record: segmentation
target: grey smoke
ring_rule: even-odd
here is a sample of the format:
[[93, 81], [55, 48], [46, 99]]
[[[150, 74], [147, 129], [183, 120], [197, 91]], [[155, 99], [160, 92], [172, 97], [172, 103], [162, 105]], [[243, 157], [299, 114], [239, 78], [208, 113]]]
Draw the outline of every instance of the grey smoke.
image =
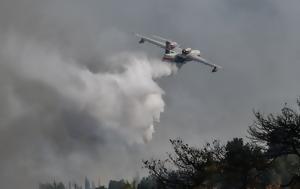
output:
[[[71, 180], [82, 179], [86, 176], [97, 180], [99, 175], [104, 182], [111, 178], [132, 178], [141, 167], [141, 158], [158, 157], [171, 149], [167, 139], [180, 136], [188, 143], [194, 144], [214, 138], [226, 139], [236, 136], [245, 136], [247, 127], [252, 121], [251, 112], [253, 108], [268, 112], [277, 110], [284, 101], [293, 102], [300, 93], [299, 86], [300, 53], [299, 40], [299, 2], [295, 0], [290, 1], [268, 0], [261, 1], [257, 0], [196, 1], [192, 0], [182, 1], [152, 1], [130, 0], [120, 1], [38, 0], [5, 0], [0, 2], [0, 164], [0, 182], [2, 188], [12, 188], [16, 187], [33, 188], [37, 182], [55, 179]], [[137, 58], [147, 68], [146, 72], [151, 74], [151, 69], [161, 65], [154, 60], [150, 60], [153, 66], [148, 67], [148, 58], [135, 51], [140, 48], [148, 53], [150, 57], [158, 57], [162, 54], [158, 49], [137, 45], [134, 37], [130, 36], [131, 31], [159, 35], [176, 40], [182, 45], [200, 49], [206, 58], [223, 66], [224, 70], [212, 75], [208, 69], [196, 64], [185, 65], [179, 73], [173, 76], [149, 82], [152, 94], [165, 94], [163, 98], [166, 102], [165, 112], [161, 116], [161, 123], [155, 123], [154, 140], [146, 144], [141, 144], [145, 127], [138, 128], [116, 126], [109, 127], [119, 121], [106, 116], [102, 117], [96, 112], [104, 110], [93, 103], [98, 97], [87, 98], [88, 84], [95, 85], [98, 75], [105, 77], [119, 76], [130, 80], [126, 66], [138, 69], [131, 60]], [[132, 88], [126, 88], [125, 98], [124, 107], [129, 107], [134, 97]], [[108, 99], [120, 94], [108, 93], [113, 89], [120, 89], [113, 84], [108, 84], [111, 89], [106, 89]], [[125, 116], [117, 119], [131, 126], [134, 121]], [[168, 74], [169, 68], [159, 68], [158, 71]], [[152, 117], [140, 117], [149, 124]], [[115, 60], [109, 59], [117, 52], [121, 52]], [[162, 101], [157, 101], [160, 107], [158, 112], [163, 111]], [[100, 92], [100, 98], [97, 102], [106, 102]], [[124, 82], [129, 80], [121, 80], [120, 86], [125, 86]], [[124, 111], [129, 114], [133, 111]]]
[[[59, 9], [68, 4], [27, 1], [29, 2], [18, 1], [14, 2], [2, 2], [2, 18], [10, 18], [10, 23], [5, 19], [1, 22], [0, 48], [1, 62], [1, 159], [0, 163], [2, 168], [0, 174], [2, 187], [7, 188], [13, 187], [32, 188], [40, 182], [56, 179], [77, 181], [85, 175], [91, 176], [96, 180], [98, 176], [105, 181], [111, 177], [112, 170], [120, 170], [133, 169], [129, 173], [135, 174], [139, 165], [132, 166], [131, 162], [136, 160], [129, 155], [139, 152], [144, 141], [151, 140], [155, 124], [160, 120], [160, 113], [164, 110], [163, 91], [153, 79], [172, 74], [172, 67], [157, 60], [150, 60], [143, 54], [135, 52], [130, 52], [125, 48], [119, 48], [129, 35], [123, 32], [113, 28], [98, 30], [85, 23], [88, 19], [81, 20], [80, 16], [70, 15]], [[73, 10], [84, 4], [79, 3], [78, 7], [72, 6]], [[123, 178], [122, 173], [113, 175]], [[56, 13], [48, 12], [56, 9]], [[50, 7], [54, 5], [55, 9]]]
[[[25, 176], [21, 179], [33, 179], [37, 183], [45, 174], [49, 177], [67, 178], [73, 175], [84, 174], [91, 174], [84, 171], [77, 170], [73, 173], [69, 173], [67, 169], [78, 169], [82, 164], [92, 166], [102, 160], [103, 156], [108, 156], [112, 155], [110, 151], [113, 144], [132, 148], [151, 140], [155, 125], [160, 119], [160, 113], [164, 111], [163, 91], [153, 79], [172, 74], [172, 66], [159, 61], [149, 60], [143, 55], [136, 53], [117, 53], [107, 61], [119, 69], [108, 69], [104, 72], [92, 72], [89, 68], [77, 63], [75, 59], [64, 57], [58, 51], [39, 45], [34, 41], [28, 40], [16, 34], [8, 34], [2, 44], [1, 56], [6, 61], [0, 66], [10, 74], [4, 78], [10, 80], [4, 83], [4, 102], [8, 103], [3, 107], [3, 123], [2, 140], [4, 145], [10, 144], [9, 151], [3, 151], [9, 162], [2, 161], [8, 168], [3, 170], [3, 174], [7, 174], [10, 165], [15, 161], [9, 158], [15, 158], [22, 161], [14, 165], [15, 170], [26, 169], [30, 177]], [[11, 179], [18, 176], [9, 175], [7, 179]], [[60, 163], [67, 164], [63, 167]], [[36, 176], [34, 171], [39, 171]], [[105, 148], [109, 148], [106, 153]]]

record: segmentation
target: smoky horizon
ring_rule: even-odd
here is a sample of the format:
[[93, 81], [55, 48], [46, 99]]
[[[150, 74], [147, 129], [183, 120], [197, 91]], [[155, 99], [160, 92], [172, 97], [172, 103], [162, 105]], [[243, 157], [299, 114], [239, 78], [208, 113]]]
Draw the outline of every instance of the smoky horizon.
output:
[[[137, 176], [147, 175], [147, 171], [141, 167], [144, 159], [165, 157], [170, 148], [169, 139], [182, 138], [185, 142], [194, 146], [202, 146], [205, 142], [217, 139], [224, 141], [237, 137], [246, 138], [248, 127], [254, 122], [253, 109], [268, 113], [278, 112], [285, 102], [292, 104], [300, 94], [299, 84], [300, 54], [299, 38], [300, 28], [298, 21], [300, 14], [299, 1], [259, 0], [230, 0], [218, 1], [204, 0], [200, 1], [190, 0], [183, 1], [175, 0], [160, 1], [132, 0], [117, 1], [73, 0], [1, 0], [0, 5], [0, 181], [2, 188], [34, 188], [39, 183], [58, 178], [62, 181], [84, 180], [86, 176], [96, 182], [100, 176], [102, 182], [106, 184], [112, 179], [131, 179]], [[138, 40], [132, 32], [159, 36], [176, 41], [181, 46], [200, 50], [202, 55], [213, 63], [223, 67], [219, 72], [212, 74], [211, 69], [196, 63], [186, 64], [179, 70], [161, 61], [163, 51], [155, 46], [138, 44]]]

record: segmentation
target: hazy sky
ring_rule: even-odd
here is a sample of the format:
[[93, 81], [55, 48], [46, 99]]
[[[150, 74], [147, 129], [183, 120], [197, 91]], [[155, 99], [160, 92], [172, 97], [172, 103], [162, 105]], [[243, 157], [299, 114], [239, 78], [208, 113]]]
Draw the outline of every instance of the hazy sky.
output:
[[[84, 179], [86, 175], [96, 180], [100, 176], [104, 184], [109, 179], [132, 178], [140, 171], [142, 164], [140, 160], [163, 155], [171, 150], [168, 139], [180, 137], [190, 144], [200, 145], [204, 141], [210, 141], [215, 138], [225, 140], [235, 137], [245, 137], [247, 128], [253, 121], [252, 109], [277, 113], [284, 102], [293, 103], [300, 94], [299, 79], [300, 42], [299, 33], [300, 2], [296, 0], [285, 1], [275, 0], [184, 0], [147, 1], [143, 0], [83, 0], [1, 0], [0, 5], [0, 182], [3, 188], [11, 188], [23, 186], [29, 189], [34, 188], [39, 181]], [[145, 60], [145, 56], [151, 59], [160, 58], [162, 51], [150, 45], [139, 45], [131, 32], [137, 32], [158, 35], [175, 40], [184, 47], [200, 49], [204, 57], [223, 67], [219, 72], [212, 74], [207, 67], [194, 63], [185, 65], [177, 74], [152, 80], [150, 74], [168, 75], [166, 68], [161, 67], [153, 71], [149, 65], [157, 62]], [[155, 132], [152, 140], [145, 144], [140, 141], [145, 128], [139, 126], [151, 123], [151, 118], [163, 109], [160, 122], [155, 124]], [[145, 70], [141, 70], [139, 65], [127, 72], [119, 68], [123, 63], [129, 65], [136, 60], [133, 56], [140, 56], [141, 65], [145, 65]], [[146, 99], [141, 106], [140, 99], [145, 94], [156, 94]]]

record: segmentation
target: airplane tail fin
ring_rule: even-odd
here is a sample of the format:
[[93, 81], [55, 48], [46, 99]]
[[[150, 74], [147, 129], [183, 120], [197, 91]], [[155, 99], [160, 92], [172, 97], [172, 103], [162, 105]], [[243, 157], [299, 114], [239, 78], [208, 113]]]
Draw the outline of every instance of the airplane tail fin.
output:
[[171, 43], [168, 41], [166, 41], [165, 44], [166, 44], [165, 53], [166, 54], [170, 53], [171, 47]]

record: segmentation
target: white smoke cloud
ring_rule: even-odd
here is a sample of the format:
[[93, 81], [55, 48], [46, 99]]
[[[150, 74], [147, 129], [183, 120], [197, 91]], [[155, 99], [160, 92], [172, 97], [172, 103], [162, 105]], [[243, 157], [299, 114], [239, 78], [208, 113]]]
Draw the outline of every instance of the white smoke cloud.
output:
[[[151, 140], [154, 130], [160, 119], [160, 115], [164, 110], [165, 103], [163, 99], [164, 92], [155, 80], [171, 74], [177, 69], [173, 66], [157, 60], [150, 59], [143, 54], [135, 52], [127, 52], [117, 53], [113, 56], [101, 56], [99, 63], [103, 67], [97, 71], [91, 69], [86, 64], [55, 47], [23, 36], [17, 33], [11, 33], [0, 36], [0, 85], [1, 89], [0, 98], [0, 140], [1, 158], [0, 165], [2, 169], [0, 175], [4, 188], [9, 186], [13, 182], [15, 186], [29, 188], [41, 182], [55, 178], [66, 181], [83, 179], [86, 175], [95, 176], [100, 176], [106, 181], [111, 178], [110, 170], [121, 169], [125, 170], [129, 165], [133, 173], [140, 168], [140, 164], [132, 165], [132, 161], [139, 163], [140, 159], [133, 159], [130, 153], [138, 154], [144, 143]], [[18, 173], [14, 173], [10, 170], [17, 170]]]
[[[149, 60], [145, 55], [131, 52], [121, 53], [107, 59], [110, 64], [114, 65], [114, 69], [109, 70], [108, 72], [100, 73], [91, 72], [87, 67], [82, 66], [71, 59], [65, 58], [58, 52], [38, 45], [31, 41], [25, 41], [15, 36], [10, 36], [6, 42], [6, 46], [4, 56], [12, 62], [8, 67], [13, 71], [18, 73], [22, 78], [26, 80], [42, 82], [45, 85], [55, 89], [60, 96], [73, 104], [74, 108], [78, 111], [87, 113], [96, 120], [103, 126], [113, 130], [126, 138], [129, 144], [136, 143], [140, 143], [151, 140], [154, 129], [155, 122], [159, 122], [160, 115], [164, 110], [165, 104], [162, 97], [164, 92], [157, 84], [154, 79], [169, 75], [175, 70], [173, 66], [156, 60]], [[18, 107], [19, 111], [23, 108]]]

